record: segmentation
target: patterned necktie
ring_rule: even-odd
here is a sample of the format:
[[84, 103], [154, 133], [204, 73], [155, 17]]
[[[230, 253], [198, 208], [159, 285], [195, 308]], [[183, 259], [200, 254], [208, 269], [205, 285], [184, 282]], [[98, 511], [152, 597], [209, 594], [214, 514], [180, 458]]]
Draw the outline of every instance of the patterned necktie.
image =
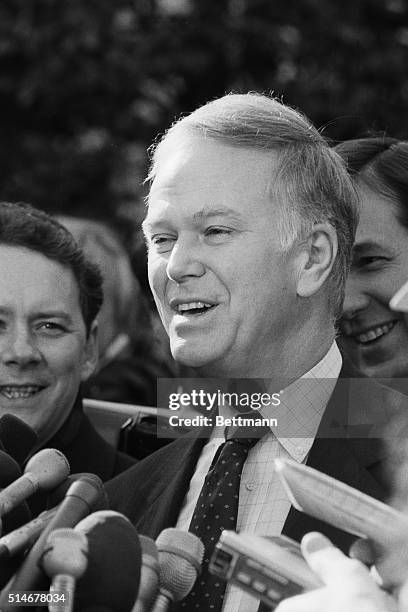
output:
[[[191, 592], [178, 606], [175, 610], [182, 610], [186, 612], [219, 612], [222, 607], [226, 585], [223, 581], [209, 573], [208, 568], [210, 558], [223, 530], [235, 530], [238, 510], [239, 492], [242, 470], [250, 449], [268, 429], [256, 430], [256, 437], [241, 437], [243, 428], [236, 428], [232, 431], [227, 432], [227, 439], [218, 449], [203, 485], [190, 525], [189, 531], [198, 536], [202, 541], [205, 547], [205, 553], [201, 572]], [[243, 431], [247, 435], [249, 430], [254, 436], [254, 428]]]

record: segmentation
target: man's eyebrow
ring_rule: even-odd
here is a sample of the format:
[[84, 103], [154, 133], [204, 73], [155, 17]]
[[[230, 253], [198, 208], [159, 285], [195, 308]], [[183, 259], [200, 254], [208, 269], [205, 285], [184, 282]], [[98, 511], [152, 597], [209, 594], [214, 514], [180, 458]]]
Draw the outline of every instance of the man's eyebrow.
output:
[[62, 310], [55, 310], [51, 309], [49, 310], [41, 310], [37, 312], [32, 313], [30, 317], [32, 319], [60, 319], [68, 323], [72, 323], [73, 320], [70, 314]]
[[[63, 310], [54, 309], [43, 310], [35, 311], [29, 315], [31, 319], [39, 319], [56, 318], [64, 320], [68, 323], [72, 322], [72, 318], [70, 314]], [[0, 315], [10, 315], [13, 311], [11, 307], [5, 306], [0, 306]]]
[[204, 208], [193, 215], [193, 220], [196, 222], [203, 221], [201, 220], [217, 217], [227, 217], [237, 221], [242, 221], [242, 215], [235, 210], [230, 208], [222, 208], [218, 209], [208, 208]]
[[[195, 223], [201, 222], [204, 220], [216, 217], [223, 217], [231, 219], [236, 221], [240, 223], [243, 219], [242, 215], [235, 210], [230, 208], [222, 208], [218, 209], [208, 208], [204, 208], [194, 214], [192, 218]], [[146, 235], [147, 231], [153, 227], [157, 225], [158, 227], [161, 223], [165, 224], [167, 220], [158, 218], [159, 219], [150, 219], [147, 217], [142, 223], [142, 229], [144, 234]]]

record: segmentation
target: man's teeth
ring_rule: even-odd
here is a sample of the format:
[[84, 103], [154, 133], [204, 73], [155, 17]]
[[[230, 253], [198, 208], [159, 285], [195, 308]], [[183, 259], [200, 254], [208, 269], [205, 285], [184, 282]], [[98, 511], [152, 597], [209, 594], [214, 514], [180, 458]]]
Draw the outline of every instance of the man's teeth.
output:
[[2, 386], [1, 389], [1, 393], [9, 399], [27, 398], [36, 393], [42, 388], [38, 386], [26, 386], [22, 387], [16, 386]]
[[356, 335], [357, 341], [361, 343], [367, 343], [372, 341], [388, 333], [394, 326], [395, 322], [383, 325], [363, 333]]
[[199, 301], [197, 302], [193, 302], [181, 304], [178, 305], [178, 312], [183, 312], [188, 311], [194, 309], [198, 309], [209, 308], [213, 305], [211, 304], [206, 303]]

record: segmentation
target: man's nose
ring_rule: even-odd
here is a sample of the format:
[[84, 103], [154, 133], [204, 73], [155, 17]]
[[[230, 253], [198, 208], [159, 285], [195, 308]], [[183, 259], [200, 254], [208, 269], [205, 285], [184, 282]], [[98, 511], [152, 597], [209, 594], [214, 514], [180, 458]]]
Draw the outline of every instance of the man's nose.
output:
[[352, 319], [362, 311], [368, 307], [370, 303], [370, 296], [365, 292], [361, 282], [359, 279], [355, 278], [350, 274], [347, 280], [345, 290], [345, 298], [344, 300], [342, 317], [345, 319]]
[[42, 359], [41, 354], [37, 346], [35, 339], [28, 329], [17, 328], [5, 334], [0, 336], [0, 345], [1, 361], [7, 365], [16, 365], [23, 367], [27, 365], [39, 363]]
[[167, 275], [169, 279], [177, 283], [180, 283], [189, 278], [202, 276], [205, 272], [205, 266], [201, 259], [201, 252], [200, 245], [192, 238], [190, 239], [179, 239], [175, 244], [170, 255], [167, 265]]

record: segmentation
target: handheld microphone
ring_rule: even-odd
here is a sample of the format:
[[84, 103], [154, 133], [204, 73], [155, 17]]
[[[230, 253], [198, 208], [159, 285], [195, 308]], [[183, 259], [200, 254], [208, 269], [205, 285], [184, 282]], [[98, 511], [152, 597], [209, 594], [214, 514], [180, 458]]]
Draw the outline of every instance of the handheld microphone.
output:
[[85, 571], [87, 566], [88, 542], [86, 536], [78, 530], [61, 528], [53, 531], [48, 537], [41, 560], [42, 567], [51, 579], [50, 592], [64, 596], [55, 603], [51, 602], [49, 605], [49, 612], [71, 612], [73, 608], [76, 580], [81, 577]]
[[12, 531], [0, 538], [0, 561], [8, 561], [15, 556], [26, 551], [37, 539], [42, 531], [48, 524], [56, 513], [57, 508], [53, 508], [53, 509], [45, 511], [35, 518]]
[[140, 535], [139, 538], [142, 556], [141, 561], [140, 586], [136, 601], [131, 612], [149, 612], [154, 598], [157, 596], [160, 572], [158, 552], [155, 542], [150, 538], [146, 536]]
[[31, 458], [27, 464], [23, 475], [13, 482], [0, 492], [0, 517], [6, 514], [21, 502], [40, 489], [44, 490], [55, 487], [69, 475], [69, 465], [67, 460], [61, 452], [55, 449], [43, 449]]
[[11, 414], [5, 414], [0, 420], [0, 440], [3, 445], [5, 450], [9, 454], [21, 465], [22, 465], [38, 441], [38, 437], [35, 431], [23, 421]]
[[[4, 451], [0, 449], [0, 489], [4, 488], [8, 486], [21, 476], [21, 469], [17, 462], [9, 455]], [[3, 521], [3, 533], [7, 533], [30, 520], [31, 516], [30, 512], [26, 503], [22, 503], [6, 516]]]
[[[0, 450], [0, 488], [5, 487], [21, 476], [21, 469], [17, 462], [4, 451]], [[31, 520], [31, 514], [25, 502], [20, 504], [13, 510], [4, 517], [3, 521], [0, 520], [0, 524], [3, 522], [3, 533], [7, 533], [15, 529]], [[3, 559], [0, 555], [0, 589], [4, 586], [17, 568], [19, 560]]]
[[14, 606], [8, 603], [8, 593], [19, 591], [42, 590], [38, 588], [44, 583], [45, 575], [38, 563], [40, 559], [48, 536], [53, 530], [62, 527], [73, 527], [85, 516], [91, 512], [93, 505], [98, 498], [103, 487], [101, 480], [95, 474], [88, 474], [72, 484], [55, 514], [25, 558], [17, 573], [0, 594], [0, 609], [4, 612], [14, 612]]
[[[89, 474], [84, 472], [82, 473], [77, 473], [69, 475], [66, 480], [65, 480], [54, 489], [49, 492], [46, 501], [46, 510], [51, 509], [60, 504], [72, 484], [85, 476], [85, 479]], [[92, 506], [92, 512], [109, 509], [109, 503], [107, 494], [105, 488], [102, 487], [98, 498]]]
[[78, 581], [76, 591], [75, 610], [100, 610], [104, 608], [110, 609], [114, 612], [130, 612], [135, 601], [139, 587], [141, 560], [141, 553], [139, 539], [136, 529], [124, 515], [113, 511], [100, 511], [89, 515], [74, 528], [86, 535], [88, 542], [88, 566], [83, 576]]
[[185, 598], [191, 590], [199, 573], [204, 553], [204, 546], [200, 539], [192, 533], [173, 528], [168, 528], [161, 532], [156, 540], [156, 544], [159, 555], [160, 573], [160, 590], [151, 612], [166, 612], [173, 602], [178, 602]]

